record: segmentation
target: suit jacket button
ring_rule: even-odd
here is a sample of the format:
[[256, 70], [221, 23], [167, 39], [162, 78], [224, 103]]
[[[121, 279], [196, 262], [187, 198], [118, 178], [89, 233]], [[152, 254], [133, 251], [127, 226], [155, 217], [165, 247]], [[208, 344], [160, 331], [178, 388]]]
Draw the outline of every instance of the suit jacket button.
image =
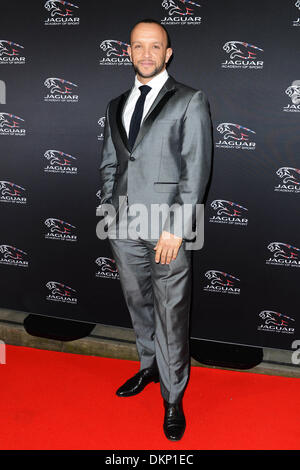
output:
[[131, 156], [130, 155], [129, 160], [134, 161], [135, 161], [135, 157]]

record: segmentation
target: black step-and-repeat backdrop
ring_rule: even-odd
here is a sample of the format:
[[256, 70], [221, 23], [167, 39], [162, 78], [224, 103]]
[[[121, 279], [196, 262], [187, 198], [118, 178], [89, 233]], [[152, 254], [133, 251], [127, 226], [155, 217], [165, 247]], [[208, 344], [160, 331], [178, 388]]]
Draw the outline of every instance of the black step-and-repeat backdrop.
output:
[[103, 137], [105, 108], [109, 100], [131, 87], [134, 75], [126, 50], [132, 25], [141, 18], [155, 18], [165, 25], [171, 36], [175, 56], [168, 71], [179, 81], [205, 91], [211, 104], [215, 143], [213, 177], [206, 205], [204, 249], [194, 253], [194, 276], [191, 336], [198, 338], [234, 343], [288, 349], [298, 336], [300, 317], [298, 305], [300, 278], [300, 226], [299, 221], [300, 165], [299, 136], [300, 114], [300, 79], [299, 60], [300, 0], [254, 0], [244, 3], [237, 0], [159, 0], [143, 1], [49, 0], [19, 1], [1, 3], [0, 78], [0, 209], [1, 213], [0, 252], [0, 306], [49, 316], [130, 327], [130, 319], [123, 299], [117, 270], [107, 241], [100, 241], [96, 236], [96, 210], [101, 192], [99, 185], [99, 160]]

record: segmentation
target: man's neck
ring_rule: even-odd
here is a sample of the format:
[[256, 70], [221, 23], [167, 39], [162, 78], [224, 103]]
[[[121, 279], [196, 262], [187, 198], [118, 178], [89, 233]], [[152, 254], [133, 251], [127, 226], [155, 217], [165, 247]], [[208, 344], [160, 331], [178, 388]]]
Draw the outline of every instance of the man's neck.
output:
[[166, 68], [160, 71], [160, 72], [153, 76], [149, 77], [144, 77], [140, 76], [137, 72], [136, 76], [139, 81], [140, 82], [144, 85], [145, 85], [158, 76], [166, 71]]
[[145, 78], [140, 76], [140, 75], [137, 74], [137, 78], [139, 81], [140, 82], [144, 85], [146, 84], [154, 78], [154, 77]]

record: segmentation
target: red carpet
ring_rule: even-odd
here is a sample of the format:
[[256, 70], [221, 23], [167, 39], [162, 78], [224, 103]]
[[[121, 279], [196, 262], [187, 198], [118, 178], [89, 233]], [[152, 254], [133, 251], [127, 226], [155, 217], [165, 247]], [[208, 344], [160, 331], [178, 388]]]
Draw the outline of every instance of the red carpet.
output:
[[138, 363], [118, 360], [39, 350], [24, 347], [6, 346], [6, 364], [0, 365], [1, 382], [0, 395], [0, 450], [61, 449], [106, 449], [110, 450], [171, 449], [300, 449], [300, 383], [298, 379], [193, 367], [189, 384], [185, 394], [184, 406], [188, 427], [183, 438], [180, 442], [170, 442], [165, 438], [162, 430], [163, 414], [163, 405], [158, 384], [151, 384], [138, 396], [123, 399], [115, 396], [114, 392], [127, 378], [138, 371]]

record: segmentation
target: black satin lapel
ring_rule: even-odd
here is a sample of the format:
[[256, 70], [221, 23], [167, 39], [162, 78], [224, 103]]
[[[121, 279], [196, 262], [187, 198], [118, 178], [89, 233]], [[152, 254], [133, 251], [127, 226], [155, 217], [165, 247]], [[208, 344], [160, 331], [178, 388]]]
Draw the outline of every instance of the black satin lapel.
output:
[[122, 95], [119, 101], [119, 102], [116, 113], [116, 120], [118, 129], [123, 143], [129, 152], [130, 151], [129, 146], [127, 135], [126, 131], [123, 125], [122, 118], [124, 107], [126, 102], [129, 95], [129, 91]]
[[170, 76], [169, 77], [165, 84], [162, 88], [158, 94], [156, 98], [152, 104], [145, 117], [145, 121], [147, 118], [152, 112], [156, 106], [164, 96], [167, 91], [173, 91], [175, 88], [176, 81]]
[[162, 89], [159, 93], [147, 114], [142, 124], [138, 134], [134, 145], [132, 151], [137, 147], [145, 135], [150, 129], [152, 124], [162, 109], [173, 95], [176, 93], [176, 89], [168, 90]]

